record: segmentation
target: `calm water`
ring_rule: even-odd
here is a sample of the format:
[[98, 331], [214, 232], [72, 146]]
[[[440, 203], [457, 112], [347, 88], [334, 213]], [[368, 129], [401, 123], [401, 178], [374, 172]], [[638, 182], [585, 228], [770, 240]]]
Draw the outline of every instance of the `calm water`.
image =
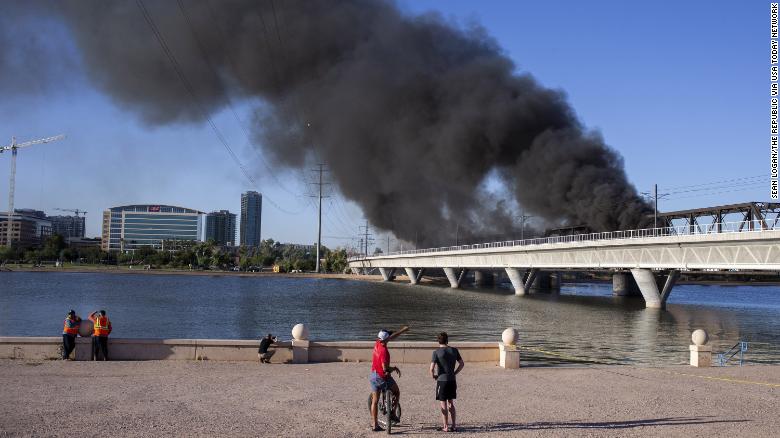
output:
[[[289, 340], [291, 327], [299, 321], [309, 325], [312, 340], [371, 340], [380, 327], [393, 328], [405, 324], [413, 328], [405, 339], [433, 341], [438, 330], [449, 331], [451, 340], [499, 341], [503, 329], [510, 326], [518, 328], [523, 345], [560, 354], [609, 362], [651, 364], [687, 363], [691, 330], [704, 327], [710, 334], [715, 351], [722, 351], [741, 339], [751, 342], [747, 358], [750, 362], [780, 363], [780, 288], [773, 286], [708, 286], [678, 285], [671, 295], [667, 312], [644, 308], [643, 300], [612, 298], [610, 284], [564, 284], [560, 293], [516, 297], [509, 288], [455, 290], [439, 287], [308, 278], [60, 273], [0, 273], [0, 336], [59, 336], [64, 315], [71, 307], [83, 316], [93, 309], [106, 309], [114, 326], [113, 336], [153, 338], [214, 338], [255, 339], [269, 331]], [[549, 354], [535, 353], [526, 356], [533, 363], [551, 363]]]

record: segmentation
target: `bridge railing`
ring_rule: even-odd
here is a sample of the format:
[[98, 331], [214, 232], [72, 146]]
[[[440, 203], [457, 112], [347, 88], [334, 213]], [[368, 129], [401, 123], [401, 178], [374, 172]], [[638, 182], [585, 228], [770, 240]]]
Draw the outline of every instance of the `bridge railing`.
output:
[[[772, 222], [764, 220], [755, 220], [753, 221], [745, 221], [687, 225], [642, 229], [592, 233], [560, 236], [545, 237], [526, 239], [454, 246], [397, 251], [388, 253], [376, 254], [375, 257], [423, 254], [451, 251], [512, 247], [518, 247], [536, 245], [590, 241], [630, 239], [677, 236], [711, 234], [780, 231], [780, 223], [776, 220]], [[349, 261], [366, 258], [364, 255], [349, 257]]]

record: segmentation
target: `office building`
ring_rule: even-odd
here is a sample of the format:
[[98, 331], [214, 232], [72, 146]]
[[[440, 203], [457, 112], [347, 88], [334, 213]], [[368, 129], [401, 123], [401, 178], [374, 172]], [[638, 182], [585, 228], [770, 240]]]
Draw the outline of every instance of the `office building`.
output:
[[249, 191], [241, 195], [240, 241], [241, 246], [259, 246], [261, 241], [261, 227], [262, 205], [262, 195], [255, 191]]
[[150, 247], [163, 250], [177, 250], [179, 243], [187, 241], [199, 241], [202, 229], [202, 223], [201, 216], [205, 213], [192, 209], [167, 205], [157, 205], [144, 204], [113, 207], [103, 212], [102, 240], [102, 249], [108, 251], [130, 251], [143, 247]]
[[[12, 219], [11, 246], [26, 248], [40, 246], [51, 234], [52, 225], [43, 212], [26, 209], [16, 209]], [[8, 245], [8, 234], [9, 220], [7, 212], [0, 212], [0, 246], [4, 246]]]
[[80, 239], [85, 238], [85, 217], [77, 216], [49, 216], [48, 218], [52, 224], [52, 233], [60, 235], [67, 239], [73, 238]]
[[227, 246], [234, 246], [236, 242], [236, 215], [226, 210], [221, 210], [209, 213], [206, 217], [206, 231], [205, 240], [214, 242], [220, 245]]

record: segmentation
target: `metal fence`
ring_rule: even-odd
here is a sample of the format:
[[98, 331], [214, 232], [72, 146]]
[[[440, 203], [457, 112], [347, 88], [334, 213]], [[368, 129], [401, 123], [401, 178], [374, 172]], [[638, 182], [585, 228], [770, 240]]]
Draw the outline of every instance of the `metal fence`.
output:
[[[536, 245], [593, 241], [631, 239], [691, 235], [719, 234], [734, 233], [780, 231], [780, 224], [777, 220], [770, 224], [763, 220], [700, 224], [629, 230], [558, 236], [465, 245], [399, 251], [376, 255], [373, 257], [382, 257], [404, 255], [427, 254], [450, 251], [529, 246]], [[349, 261], [364, 259], [364, 255], [349, 257]]]

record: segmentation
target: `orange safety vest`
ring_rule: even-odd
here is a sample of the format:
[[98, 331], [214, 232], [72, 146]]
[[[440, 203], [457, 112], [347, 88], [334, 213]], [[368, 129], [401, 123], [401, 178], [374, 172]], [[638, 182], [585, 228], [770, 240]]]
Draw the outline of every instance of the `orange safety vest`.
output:
[[111, 325], [109, 319], [105, 316], [97, 316], [94, 321], [94, 336], [108, 336], [111, 331]]
[[79, 334], [80, 320], [73, 320], [67, 317], [64, 321], [63, 334], [75, 335]]

